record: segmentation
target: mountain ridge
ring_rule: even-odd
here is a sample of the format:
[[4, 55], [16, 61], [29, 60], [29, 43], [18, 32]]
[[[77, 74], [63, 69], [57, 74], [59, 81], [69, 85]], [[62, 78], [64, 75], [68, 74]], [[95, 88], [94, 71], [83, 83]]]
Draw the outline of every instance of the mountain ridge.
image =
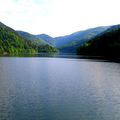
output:
[[116, 25], [114, 25], [109, 28], [106, 32], [102, 33], [94, 38], [87, 42], [82, 46], [78, 46], [80, 47], [77, 49], [77, 54], [93, 55], [113, 56], [120, 56], [120, 52], [119, 54], [120, 48], [120, 24]]
[[36, 35], [37, 38], [42, 39], [51, 45], [54, 46], [54, 38], [46, 34], [40, 34]]
[[71, 53], [75, 53], [77, 48], [78, 47], [88, 41], [92, 38], [101, 33], [107, 30], [110, 26], [101, 26], [103, 27], [89, 28], [89, 29], [76, 32], [69, 35], [64, 36], [60, 37], [53, 38], [55, 39], [55, 44], [56, 46], [54, 47], [60, 48], [58, 49], [62, 52]]
[[33, 45], [29, 42], [19, 36], [17, 32], [13, 29], [7, 26], [1, 22], [0, 23], [0, 54], [13, 54], [24, 53], [22, 52], [27, 53], [25, 52], [30, 53], [34, 53], [38, 51], [32, 47], [35, 45]]
[[17, 31], [18, 34], [22, 37], [26, 39], [32, 41], [30, 42], [39, 41], [39, 45], [47, 45], [48, 44], [45, 40], [35, 37], [37, 36], [30, 33], [23, 31]]
[[[42, 34], [34, 35], [30, 33], [23, 31], [16, 31], [8, 26], [7, 26], [1, 22], [0, 23], [0, 54], [3, 53], [15, 53], [13, 52], [19, 53], [20, 51], [23, 52], [27, 50], [30, 51], [28, 50], [35, 52], [39, 51], [40, 52], [45, 52], [57, 51], [56, 47], [57, 48], [58, 48], [60, 52], [67, 53], [73, 53], [73, 54], [80, 50], [81, 50], [81, 46], [83, 51], [83, 49], [88, 48], [89, 45], [95, 43], [98, 45], [99, 45], [96, 41], [96, 39], [100, 39], [99, 42], [103, 43], [105, 42], [101, 39], [103, 38], [104, 39], [109, 38], [112, 42], [112, 36], [115, 40], [116, 41], [117, 39], [117, 44], [116, 42], [117, 46], [119, 43], [118, 38], [119, 40], [119, 35], [116, 33], [119, 33], [120, 28], [120, 24], [116, 25], [107, 26], [103, 26], [97, 27], [75, 32], [69, 35], [62, 36], [58, 37], [52, 37], [46, 34]], [[105, 36], [108, 35], [108, 37], [103, 37], [101, 36]], [[116, 36], [114, 34], [115, 32]], [[111, 38], [109, 37], [110, 35], [111, 37]], [[114, 41], [113, 43], [115, 44]], [[110, 43], [105, 43], [108, 44]], [[104, 44], [103, 45], [104, 47]], [[79, 55], [79, 52], [78, 53]]]
[[[29, 54], [33, 53], [32, 54], [40, 52], [55, 52], [58, 50], [52, 46], [51, 46], [47, 43], [44, 41], [37, 38], [31, 34], [28, 33], [27, 35], [29, 36], [26, 37], [19, 34], [18, 33], [18, 32], [6, 25], [1, 22], [0, 23], [0, 54], [4, 55], [7, 54], [5, 55], [16, 54], [22, 54], [31, 53]], [[41, 44], [40, 42], [44, 42], [46, 44]], [[32, 39], [33, 39], [35, 38], [37, 39], [32, 41]], [[31, 37], [31, 41], [30, 39]]]

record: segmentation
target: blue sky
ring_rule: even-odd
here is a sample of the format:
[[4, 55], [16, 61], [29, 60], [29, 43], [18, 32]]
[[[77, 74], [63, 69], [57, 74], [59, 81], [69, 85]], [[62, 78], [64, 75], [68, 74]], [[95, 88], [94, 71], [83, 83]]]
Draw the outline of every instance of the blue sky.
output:
[[93, 27], [111, 25], [120, 23], [120, 17], [119, 13], [120, 9], [119, 4], [120, 6], [120, 1], [118, 0], [1, 0], [0, 7], [0, 21], [13, 28], [17, 30], [21, 30], [29, 32], [33, 34], [39, 34], [44, 33], [48, 34], [52, 36], [60, 36], [70, 34], [74, 32], [82, 30]]

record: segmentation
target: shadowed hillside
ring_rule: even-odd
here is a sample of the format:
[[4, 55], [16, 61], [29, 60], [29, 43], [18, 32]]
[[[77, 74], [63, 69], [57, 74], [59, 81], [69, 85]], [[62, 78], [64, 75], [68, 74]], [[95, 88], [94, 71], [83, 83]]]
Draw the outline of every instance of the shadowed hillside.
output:
[[112, 56], [120, 56], [120, 51], [119, 53], [120, 49], [120, 25], [116, 25], [111, 27], [106, 31], [106, 32], [97, 36], [86, 43], [82, 46], [79, 47], [77, 51], [77, 54], [95, 55], [99, 55]]
[[110, 27], [108, 26], [106, 27], [101, 27], [93, 28], [82, 31], [77, 32], [70, 35], [65, 36], [61, 37], [57, 37], [53, 39], [55, 39], [55, 44], [57, 48], [60, 48], [58, 49], [62, 52], [71, 53], [76, 53], [76, 49], [80, 46], [84, 44], [84, 43], [88, 41], [92, 38], [93, 38], [99, 34], [105, 31]]

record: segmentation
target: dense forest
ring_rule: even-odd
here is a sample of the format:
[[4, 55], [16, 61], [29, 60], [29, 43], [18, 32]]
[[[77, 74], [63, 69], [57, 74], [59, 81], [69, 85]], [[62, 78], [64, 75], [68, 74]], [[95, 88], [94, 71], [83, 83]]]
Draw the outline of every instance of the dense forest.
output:
[[110, 26], [100, 26], [102, 27], [97, 27], [84, 30], [73, 33], [69, 35], [59, 37], [53, 38], [55, 39], [55, 43], [56, 47], [61, 51], [59, 52], [72, 53], [72, 54], [76, 53], [77, 48], [87, 42], [91, 39], [95, 37], [99, 34], [106, 31]]
[[31, 43], [38, 48], [36, 48], [40, 54], [40, 52], [43, 52], [49, 53], [54, 52], [58, 52], [58, 50], [51, 44], [44, 39], [43, 38], [39, 38], [35, 35], [33, 35], [29, 33], [22, 31], [17, 31], [18, 34], [24, 39], [31, 42]]
[[[77, 49], [77, 54], [79, 55], [84, 54], [82, 55], [87, 55], [106, 56], [120, 56], [120, 52], [119, 54], [120, 48], [120, 25], [113, 25], [115, 26], [103, 27], [99, 27], [92, 29], [88, 29], [88, 30], [75, 33], [69, 36], [70, 35], [59, 38], [61, 42], [61, 43], [66, 41], [70, 39], [71, 40], [71, 44], [67, 44], [66, 47], [66, 51], [69, 53], [73, 53], [73, 49]], [[58, 52], [58, 49], [55, 48], [56, 44], [50, 44], [51, 42], [53, 43], [57, 41], [58, 39], [58, 38], [53, 40], [53, 38], [47, 35], [33, 35], [29, 33], [22, 31], [16, 31], [0, 22], [0, 55], [23, 54], [35, 54], [43, 52], [45, 53]], [[60, 52], [65, 52], [64, 47], [60, 49]], [[76, 38], [78, 41], [80, 42], [76, 42]], [[93, 36], [88, 38], [88, 36]], [[78, 38], [79, 35], [79, 40]], [[49, 40], [50, 42], [47, 41]]]
[[0, 22], [0, 54], [4, 55], [15, 54], [20, 54], [24, 53], [24, 54], [28, 53], [33, 54], [40, 52], [56, 52], [57, 50], [57, 49], [51, 46], [47, 45], [40, 45], [36, 43], [38, 42], [33, 42], [27, 39], [25, 39], [22, 37], [14, 30]]
[[119, 53], [120, 49], [120, 25], [117, 25], [113, 26], [110, 28], [105, 32], [99, 35], [87, 42], [82, 46], [80, 46], [77, 50], [77, 54], [92, 55], [96, 55], [100, 56], [98, 55], [107, 56], [120, 56], [120, 51]]

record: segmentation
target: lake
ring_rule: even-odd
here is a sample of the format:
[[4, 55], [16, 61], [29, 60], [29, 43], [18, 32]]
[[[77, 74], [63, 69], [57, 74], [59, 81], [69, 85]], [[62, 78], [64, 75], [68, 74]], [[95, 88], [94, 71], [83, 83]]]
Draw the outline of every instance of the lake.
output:
[[120, 64], [118, 63], [106, 61], [99, 60], [85, 59], [59, 58], [37, 57], [0, 57], [0, 120], [120, 120]]

